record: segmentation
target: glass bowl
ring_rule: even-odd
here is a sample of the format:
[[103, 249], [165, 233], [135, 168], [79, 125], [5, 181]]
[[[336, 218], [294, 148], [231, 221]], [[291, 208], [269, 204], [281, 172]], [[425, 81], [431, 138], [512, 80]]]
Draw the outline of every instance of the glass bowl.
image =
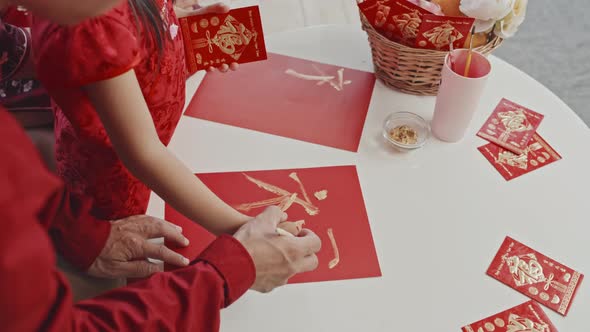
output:
[[[390, 115], [385, 119], [383, 127], [383, 136], [392, 145], [402, 150], [413, 150], [422, 147], [428, 139], [430, 134], [430, 129], [428, 123], [421, 117], [413, 113], [407, 112], [398, 112]], [[395, 140], [390, 136], [390, 132], [396, 128], [404, 125], [410, 127], [417, 133], [417, 142], [413, 144], [406, 144]]]

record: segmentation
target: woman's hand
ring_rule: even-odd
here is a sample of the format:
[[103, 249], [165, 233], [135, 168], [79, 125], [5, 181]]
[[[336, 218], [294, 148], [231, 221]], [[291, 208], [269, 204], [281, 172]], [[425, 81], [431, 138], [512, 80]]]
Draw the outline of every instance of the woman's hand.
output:
[[[205, 6], [200, 6], [200, 0], [178, 0], [175, 4], [174, 8], [177, 17], [180, 18], [197, 15], [202, 15], [206, 14], [213, 13], [223, 14], [229, 12], [230, 8], [226, 3], [220, 2], [211, 5]], [[213, 67], [209, 67], [207, 71], [212, 72], [218, 70], [222, 72], [226, 72], [230, 69], [234, 71], [238, 69], [239, 65], [235, 62], [228, 65], [224, 64], [217, 68]]]
[[209, 14], [210, 13], [214, 13], [223, 14], [229, 12], [230, 8], [226, 3], [220, 2], [205, 6], [200, 5], [201, 0], [177, 0], [174, 5], [174, 9], [177, 17], [181, 18], [189, 16]]

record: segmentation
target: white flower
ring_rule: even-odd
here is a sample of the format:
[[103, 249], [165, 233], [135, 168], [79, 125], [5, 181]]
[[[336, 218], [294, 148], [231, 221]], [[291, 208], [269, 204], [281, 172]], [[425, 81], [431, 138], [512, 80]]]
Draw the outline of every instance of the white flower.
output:
[[489, 32], [493, 28], [497, 21], [498, 20], [493, 19], [487, 20], [482, 20], [476, 19], [475, 24], [474, 22], [475, 29], [475, 33], [485, 32]]
[[407, 0], [410, 2], [422, 8], [427, 10], [433, 14], [440, 16], [444, 15], [439, 5], [429, 1], [425, 0]]
[[476, 19], [475, 28], [475, 32], [483, 32], [489, 30], [494, 26], [495, 22], [503, 18], [512, 11], [513, 5], [516, 0], [461, 0], [460, 7], [461, 12], [468, 16]]
[[499, 20], [503, 18], [511, 12], [515, 0], [461, 0], [460, 7], [461, 12], [468, 16], [485, 21], [492, 19]]
[[444, 15], [439, 5], [425, 0], [420, 0], [420, 2], [419, 6], [429, 11], [434, 14], [439, 16], [443, 16]]
[[461, 0], [461, 4], [459, 8], [463, 14], [483, 21], [492, 20], [499, 20], [510, 13], [515, 0]]
[[528, 0], [515, 0], [515, 2], [512, 11], [496, 25], [495, 34], [502, 38], [509, 38], [513, 36], [517, 31], [520, 25], [524, 22], [526, 14], [527, 4], [528, 6]]

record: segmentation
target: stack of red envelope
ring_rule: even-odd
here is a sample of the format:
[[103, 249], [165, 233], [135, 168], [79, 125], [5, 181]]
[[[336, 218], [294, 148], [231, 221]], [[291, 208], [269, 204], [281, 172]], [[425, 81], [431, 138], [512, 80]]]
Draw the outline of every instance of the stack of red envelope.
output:
[[489, 141], [490, 143], [478, 149], [507, 181], [511, 180], [561, 159], [561, 156], [536, 132], [545, 116], [506, 99], [502, 99], [492, 114], [478, 132], [478, 136]]
[[387, 38], [401, 44], [412, 47], [439, 50], [449, 50], [451, 42], [455, 48], [462, 48], [469, 35], [475, 19], [468, 17], [441, 16], [406, 0], [367, 0], [358, 4], [360, 10], [374, 29]]
[[536, 332], [557, 332], [557, 328], [552, 323], [539, 304], [543, 305], [564, 316], [568, 314], [574, 299], [584, 278], [583, 274], [507, 236], [504, 240], [487, 271], [487, 275], [530, 298], [531, 300], [522, 304], [471, 324], [462, 327], [461, 332], [515, 332], [519, 331]]

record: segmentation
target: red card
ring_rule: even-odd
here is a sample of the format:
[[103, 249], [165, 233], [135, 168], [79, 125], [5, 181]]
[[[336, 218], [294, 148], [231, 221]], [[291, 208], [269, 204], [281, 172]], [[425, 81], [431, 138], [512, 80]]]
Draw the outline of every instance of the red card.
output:
[[251, 64], [229, 75], [208, 72], [187, 109], [185, 115], [203, 119], [318, 144], [356, 152], [358, 148], [376, 77], [371, 73], [270, 53], [268, 61]]
[[[318, 255], [319, 265], [317, 270], [295, 276], [288, 282], [295, 283], [374, 277], [382, 276], [380, 270], [357, 173], [354, 166], [335, 167], [226, 173], [200, 174], [199, 178], [222, 199], [244, 213], [254, 216], [260, 213], [269, 205], [277, 205], [285, 207], [291, 221], [305, 220], [305, 227], [315, 232], [322, 239], [322, 248]], [[213, 240], [213, 236], [196, 224], [182, 216], [166, 205], [166, 219], [183, 227], [183, 233], [191, 242], [189, 248], [177, 251], [193, 260]], [[293, 194], [297, 195], [292, 201]]]
[[462, 48], [468, 36], [475, 21], [475, 18], [465, 17], [458, 17], [440, 16], [432, 14], [423, 15], [423, 20], [416, 39], [416, 47], [421, 48], [441, 50], [449, 50], [452, 41], [455, 48]]
[[493, 143], [477, 148], [484, 156], [498, 171], [504, 178], [508, 181], [547, 165], [561, 159], [561, 157], [544, 139], [537, 134], [534, 134], [532, 139], [522, 155], [517, 155]]
[[486, 273], [503, 283], [564, 316], [568, 313], [569, 309], [584, 276], [578, 272], [540, 253], [507, 236]]
[[464, 327], [462, 329], [463, 332], [525, 332], [559, 332], [539, 305], [533, 301], [529, 301], [520, 305]]
[[506, 99], [502, 99], [492, 114], [477, 134], [478, 136], [498, 145], [517, 154], [522, 154], [539, 126], [544, 116], [540, 114]]
[[[368, 1], [364, 1], [358, 4], [359, 8], [376, 31], [380, 32], [382, 34], [386, 35], [385, 30], [385, 24], [389, 15], [391, 11], [391, 0], [380, 1], [374, 0], [370, 0]], [[390, 34], [387, 38], [391, 38]]]
[[199, 70], [206, 69], [211, 66], [218, 67], [223, 64], [229, 64], [234, 62], [243, 63], [265, 60], [267, 57], [261, 20], [258, 6], [233, 9], [227, 14], [209, 14], [192, 16], [179, 19], [185, 47], [187, 69], [191, 74]]
[[418, 32], [423, 21], [423, 16], [433, 14], [427, 10], [408, 1], [402, 0], [394, 0], [392, 3], [392, 10], [385, 29], [392, 32], [393, 36], [393, 40], [397, 41], [409, 46], [414, 46]]

